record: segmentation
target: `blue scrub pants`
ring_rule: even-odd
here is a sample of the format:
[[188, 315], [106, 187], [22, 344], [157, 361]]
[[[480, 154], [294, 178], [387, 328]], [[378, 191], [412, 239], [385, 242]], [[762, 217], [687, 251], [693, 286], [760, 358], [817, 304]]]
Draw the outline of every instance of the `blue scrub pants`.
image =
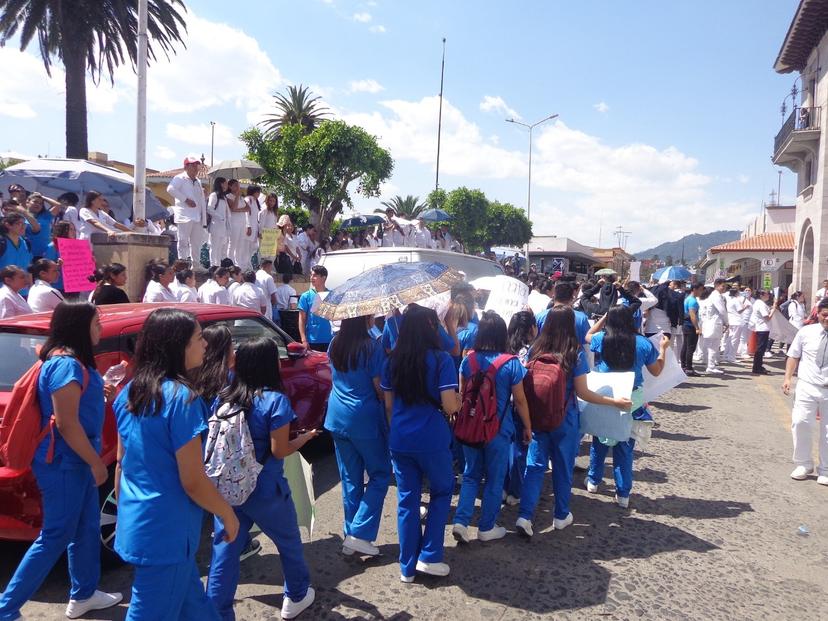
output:
[[208, 599], [203, 588], [195, 558], [180, 563], [167, 565], [135, 566], [133, 586], [126, 621], [218, 621], [219, 617], [213, 604]]
[[0, 599], [0, 620], [4, 621], [17, 618], [21, 607], [35, 594], [65, 550], [68, 552], [68, 561], [71, 584], [70, 598], [78, 600], [87, 599], [93, 595], [97, 587], [100, 575], [100, 511], [98, 503], [98, 493], [90, 468], [83, 466], [73, 469], [61, 469], [59, 460], [51, 464], [33, 463], [33, 469], [41, 495], [43, 511], [43, 522], [40, 534], [25, 554]]
[[[384, 500], [389, 486], [391, 472], [390, 455], [386, 438], [381, 436], [371, 439], [360, 439], [348, 437], [332, 432], [336, 454], [337, 463], [342, 483], [342, 489], [344, 520], [344, 534], [371, 542], [375, 540], [378, 533]], [[363, 482], [366, 471], [369, 477], [367, 485]]]
[[544, 476], [550, 457], [553, 466], [552, 477], [555, 503], [554, 514], [555, 519], [565, 519], [570, 511], [569, 504], [571, 493], [574, 465], [578, 452], [580, 439], [579, 422], [579, 412], [575, 409], [570, 409], [561, 425], [555, 430], [548, 432], [533, 432], [533, 439], [528, 448], [526, 469], [523, 484], [523, 491], [519, 508], [519, 517], [532, 520], [542, 489]]
[[[628, 497], [631, 492], [633, 481], [633, 449], [636, 442], [631, 439], [623, 442], [619, 442], [612, 447], [613, 455], [613, 467], [616, 490], [616, 494], [620, 497]], [[590, 464], [588, 474], [589, 481], [597, 485], [603, 479], [604, 463], [610, 447], [600, 442], [597, 438], [593, 438], [592, 444], [590, 448]]]
[[[444, 535], [449, 513], [454, 481], [451, 450], [447, 447], [440, 451], [416, 453], [391, 452], [398, 493], [398, 533], [400, 544], [400, 558], [401, 574], [407, 577], [414, 576], [418, 559], [428, 563], [442, 562], [444, 549]], [[429, 510], [424, 530], [421, 526], [419, 514], [423, 477], [429, 479], [430, 489]]]
[[454, 471], [458, 474], [463, 474], [466, 466], [463, 445], [453, 437], [452, 438], [451, 449], [453, 460]]
[[494, 528], [501, 506], [503, 485], [508, 467], [512, 440], [500, 434], [481, 448], [463, 447], [466, 464], [459, 496], [454, 522], [467, 527], [470, 523], [481, 480], [485, 478], [478, 529], [485, 532]]
[[233, 543], [227, 543], [222, 539], [224, 526], [218, 518], [214, 518], [214, 529], [213, 550], [207, 585], [207, 596], [218, 610], [221, 620], [234, 621], [233, 602], [239, 580], [240, 566], [239, 556], [247, 539], [246, 535], [254, 523], [274, 542], [278, 550], [284, 578], [284, 595], [294, 601], [304, 599], [310, 584], [309, 572], [303, 557], [301, 537], [295, 509], [287, 481], [282, 475], [276, 482], [272, 477], [265, 474], [260, 477], [256, 488], [247, 501], [234, 509], [240, 523], [239, 535]]
[[523, 437], [523, 424], [519, 417], [514, 416], [515, 434], [511, 444], [509, 468], [506, 475], [504, 486], [504, 491], [509, 495], [515, 498], [520, 498], [522, 494], [522, 490], [527, 458], [528, 445], [524, 444]]

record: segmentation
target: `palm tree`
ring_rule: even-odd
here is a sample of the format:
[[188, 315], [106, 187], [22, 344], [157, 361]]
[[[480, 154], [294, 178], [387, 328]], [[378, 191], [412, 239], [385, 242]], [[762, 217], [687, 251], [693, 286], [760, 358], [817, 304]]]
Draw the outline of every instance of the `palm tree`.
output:
[[[404, 198], [398, 195], [387, 201], [380, 203], [387, 208], [393, 208], [398, 216], [407, 219], [414, 219], [426, 208], [425, 204], [421, 203], [419, 197], [408, 195]], [[380, 213], [384, 213], [385, 209], [376, 209], [375, 212]]]
[[[84, 159], [88, 157], [86, 77], [87, 69], [96, 82], [106, 73], [114, 83], [114, 70], [128, 59], [134, 67], [137, 61], [137, 0], [0, 0], [0, 47], [19, 33], [21, 52], [35, 39], [47, 72], [50, 76], [53, 59], [62, 61], [65, 71], [66, 157]], [[154, 40], [168, 57], [175, 43], [181, 42], [181, 33], [186, 30], [183, 18], [174, 5], [184, 6], [182, 0], [148, 0], [148, 29], [150, 40]], [[154, 60], [155, 55], [150, 45], [149, 57]]]
[[278, 93], [274, 95], [276, 112], [259, 124], [264, 128], [265, 138], [273, 138], [277, 136], [281, 127], [285, 125], [301, 124], [309, 134], [329, 114], [329, 110], [321, 105], [321, 97], [312, 95], [310, 89], [301, 85], [287, 87], [287, 94]]

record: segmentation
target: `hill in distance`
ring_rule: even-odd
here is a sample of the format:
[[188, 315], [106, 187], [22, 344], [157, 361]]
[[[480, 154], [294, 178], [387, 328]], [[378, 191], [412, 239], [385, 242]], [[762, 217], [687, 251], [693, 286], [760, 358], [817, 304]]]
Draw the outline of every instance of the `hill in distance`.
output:
[[684, 252], [684, 258], [687, 263], [694, 262], [700, 257], [699, 246], [702, 255], [711, 247], [740, 239], [741, 231], [733, 230], [724, 230], [703, 234], [694, 234], [688, 235], [676, 241], [664, 243], [656, 247], [636, 252], [635, 256], [637, 260], [651, 259], [655, 254], [663, 262], [667, 257], [671, 257], [677, 264], [682, 256], [682, 247]]

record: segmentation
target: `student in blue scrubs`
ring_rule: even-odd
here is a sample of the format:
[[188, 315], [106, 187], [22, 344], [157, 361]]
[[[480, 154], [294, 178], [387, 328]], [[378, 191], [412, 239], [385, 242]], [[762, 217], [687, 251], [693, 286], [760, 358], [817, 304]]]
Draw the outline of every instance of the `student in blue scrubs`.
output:
[[[388, 445], [388, 425], [385, 414], [380, 383], [385, 354], [382, 344], [370, 337], [368, 330], [373, 324], [373, 316], [346, 319], [342, 321], [340, 330], [334, 338], [328, 352], [332, 369], [333, 386], [329, 398], [324, 428], [332, 433], [342, 486], [344, 521], [344, 537], [343, 554], [358, 553], [371, 556], [379, 554], [379, 549], [372, 543], [377, 537], [384, 501], [390, 481], [391, 467]], [[366, 472], [369, 478], [366, 485], [364, 478]]]
[[[557, 282], [554, 288], [554, 301], [551, 306], [540, 313], [536, 315], [538, 334], [542, 331], [547, 317], [552, 308], [557, 307], [572, 307], [575, 291], [573, 285], [568, 282]], [[579, 343], [586, 344], [586, 335], [590, 328], [588, 317], [584, 312], [578, 310], [574, 310], [574, 322], [576, 333]]]
[[575, 396], [589, 402], [626, 409], [631, 407], [631, 400], [606, 397], [589, 390], [586, 379], [589, 369], [585, 353], [575, 330], [574, 312], [571, 308], [563, 306], [552, 308], [546, 317], [543, 329], [530, 350], [529, 363], [542, 356], [551, 356], [559, 361], [566, 376], [566, 411], [564, 420], [559, 427], [551, 431], [535, 430], [529, 447], [518, 518], [516, 525], [519, 534], [529, 537], [533, 535], [533, 518], [541, 493], [545, 471], [551, 457], [554, 498], [553, 528], [560, 530], [571, 524], [574, 519], [569, 506], [574, 466], [581, 438], [579, 409]]
[[[615, 306], [591, 328], [587, 336], [591, 351], [600, 354], [601, 359], [596, 366], [596, 372], [618, 372], [631, 371], [635, 372], [634, 389], [641, 387], [644, 380], [642, 370], [645, 366], [654, 377], [662, 372], [670, 340], [667, 336], [663, 336], [658, 349], [645, 337], [636, 331], [632, 309], [626, 306]], [[628, 508], [633, 481], [633, 456], [634, 440], [630, 439], [613, 445], [613, 463], [616, 492], [615, 501], [623, 508]], [[590, 453], [590, 464], [585, 486], [589, 492], [596, 493], [603, 476], [605, 460], [610, 447], [593, 437]], [[645, 405], [632, 412], [634, 420], [653, 420]]]
[[35, 226], [28, 224], [26, 228], [26, 238], [30, 245], [32, 253], [34, 258], [40, 258], [44, 256], [46, 248], [51, 239], [51, 230], [53, 221], [59, 212], [60, 207], [60, 203], [50, 200], [53, 204], [50, 209], [46, 208], [43, 196], [38, 193], [34, 193], [28, 199], [27, 206], [30, 214], [36, 221], [39, 226]]
[[[24, 237], [26, 229], [26, 220], [21, 213], [13, 212], [3, 217], [1, 222], [3, 238], [0, 242], [1, 251], [0, 256], [0, 269], [9, 265], [19, 265], [25, 270], [34, 261], [30, 243]], [[35, 226], [40, 226], [31, 218]]]
[[134, 579], [127, 621], [215, 620], [220, 617], [204, 592], [195, 558], [199, 543], [204, 510], [221, 517], [223, 525], [216, 535], [230, 542], [235, 541], [240, 526], [234, 512], [204, 473], [202, 439], [207, 427], [207, 406], [195, 391], [191, 379], [202, 363], [206, 346], [199, 323], [191, 313], [172, 308], [159, 308], [148, 316], [139, 334], [134, 361], [134, 376], [116, 399], [114, 407], [119, 436], [116, 490], [118, 509], [115, 549], [124, 560], [134, 566]]
[[[104, 417], [104, 384], [95, 366], [93, 347], [100, 341], [101, 323], [96, 309], [92, 304], [63, 302], [54, 309], [50, 325], [50, 334], [40, 353], [43, 363], [38, 380], [38, 395], [44, 428], [55, 417], [54, 443], [48, 434], [38, 447], [32, 465], [43, 504], [43, 521], [40, 534], [25, 554], [0, 599], [0, 620], [9, 621], [20, 618], [20, 607], [33, 596], [61, 556], [67, 549], [71, 587], [66, 616], [76, 618], [90, 611], [118, 605], [122, 598], [121, 593], [107, 593], [97, 590], [100, 573], [100, 513], [97, 488], [108, 480], [108, 471], [99, 455]], [[54, 451], [51, 461], [48, 455], [50, 448]]]
[[230, 384], [220, 395], [220, 402], [238, 406], [247, 413], [247, 422], [254, 445], [257, 459], [263, 466], [254, 491], [244, 503], [233, 508], [243, 536], [228, 542], [221, 535], [225, 524], [223, 516], [215, 516], [213, 548], [207, 587], [207, 593], [224, 621], [234, 621], [233, 602], [239, 579], [239, 557], [245, 537], [255, 522], [277, 547], [284, 577], [284, 595], [281, 613], [282, 619], [292, 619], [311, 605], [315, 598], [315, 591], [310, 586], [309, 572], [303, 557], [301, 537], [290, 489], [283, 472], [283, 459], [295, 452], [318, 434], [317, 430], [307, 431], [290, 440], [290, 423], [297, 417], [284, 391], [279, 370], [279, 351], [277, 343], [271, 338], [263, 337], [240, 344], [237, 350], [234, 376]]
[[[58, 263], [60, 256], [57, 246], [57, 238], [69, 238], [74, 239], [76, 235], [74, 227], [72, 223], [68, 221], [59, 221], [54, 224], [52, 228], [52, 239], [45, 249], [44, 257]], [[59, 272], [60, 276], [53, 286], [62, 293], [64, 292], [63, 274], [62, 268]]]
[[[449, 512], [454, 480], [452, 466], [451, 444], [452, 432], [443, 412], [453, 415], [460, 409], [457, 391], [457, 376], [451, 356], [442, 350], [438, 333], [439, 322], [435, 311], [412, 303], [406, 310], [397, 343], [384, 366], [381, 387], [385, 392], [385, 408], [390, 421], [389, 445], [398, 490], [398, 531], [400, 542], [401, 582], [412, 583], [416, 572], [445, 577], [450, 571], [449, 565], [443, 562], [444, 534]], [[420, 523], [420, 505], [423, 477], [429, 480], [430, 503], [424, 530]]]
[[[497, 400], [497, 414], [500, 420], [499, 434], [481, 448], [463, 446], [465, 466], [452, 533], [457, 542], [469, 543], [468, 530], [481, 481], [485, 478], [478, 529], [478, 540], [491, 541], [503, 538], [507, 530], [495, 523], [501, 507], [503, 485], [510, 461], [511, 445], [515, 431], [512, 410], [512, 401], [523, 426], [522, 441], [528, 445], [532, 437], [528, 408], [522, 382], [527, 372], [518, 358], [507, 353], [507, 329], [504, 320], [493, 311], [485, 311], [480, 321], [475, 349], [462, 361], [460, 369], [460, 391], [462, 396], [464, 385], [472, 379], [474, 364], [484, 373], [500, 358], [502, 363], [495, 376], [495, 392]], [[509, 358], [503, 363], [503, 354]]]
[[297, 305], [299, 312], [299, 320], [298, 327], [302, 343], [311, 350], [326, 352], [332, 337], [332, 327], [330, 321], [312, 312], [320, 293], [328, 292], [325, 285], [328, 274], [327, 270], [324, 266], [318, 265], [311, 269], [311, 288], [299, 297]]
[[[453, 313], [447, 312], [445, 320], [445, 327], [438, 322], [438, 333], [440, 348], [454, 357], [461, 356], [462, 350], [457, 337], [457, 330], [456, 317]], [[382, 343], [387, 355], [393, 350], [398, 340], [405, 315], [396, 308], [390, 316], [386, 318], [382, 335]]]
[[470, 351], [474, 349], [479, 326], [475, 309], [475, 303], [471, 294], [466, 292], [456, 295], [451, 302], [464, 306], [466, 313], [466, 321], [462, 323], [458, 322], [457, 335], [461, 351], [460, 356], [465, 356]]

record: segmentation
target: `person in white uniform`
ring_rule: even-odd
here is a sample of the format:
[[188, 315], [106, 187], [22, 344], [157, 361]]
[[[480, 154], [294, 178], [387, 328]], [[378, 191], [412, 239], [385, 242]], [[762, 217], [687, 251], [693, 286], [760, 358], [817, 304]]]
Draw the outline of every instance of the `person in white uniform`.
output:
[[265, 315], [267, 308], [264, 292], [256, 285], [256, 273], [252, 270], [246, 270], [243, 275], [243, 281], [233, 292], [231, 296], [231, 302], [233, 305], [257, 311]]
[[85, 206], [79, 211], [80, 227], [78, 231], [78, 239], [90, 239], [92, 233], [99, 232], [111, 235], [121, 232], [129, 233], [133, 232], [130, 228], [118, 222], [107, 213], [108, 202], [102, 194], [96, 191], [90, 191], [85, 194], [84, 202]]
[[229, 269], [225, 267], [217, 267], [214, 271], [211, 266], [212, 273], [211, 276], [198, 290], [198, 297], [200, 302], [206, 304], [219, 304], [230, 305], [230, 298], [226, 286], [229, 279]]
[[244, 200], [249, 209], [247, 216], [248, 231], [250, 229], [250, 234], [247, 238], [247, 249], [245, 252], [246, 261], [236, 264], [244, 270], [252, 269], [252, 256], [258, 252], [260, 235], [259, 222], [261, 207], [259, 200], [261, 193], [261, 187], [252, 185], [247, 188], [247, 195]]
[[249, 239], [252, 234], [252, 228], [249, 222], [250, 208], [241, 196], [241, 189], [237, 180], [231, 179], [228, 183], [228, 190], [226, 197], [230, 213], [230, 223], [229, 258], [233, 260], [235, 265], [242, 265], [245, 261], [249, 261], [250, 257], [245, 258], [244, 256], [249, 246]]
[[175, 294], [168, 288], [175, 276], [172, 268], [165, 263], [161, 262], [150, 262], [146, 269], [147, 287], [142, 302], [145, 303], [178, 303]]
[[52, 311], [60, 302], [64, 301], [64, 296], [52, 286], [59, 278], [59, 268], [56, 262], [46, 259], [39, 259], [33, 263], [29, 269], [34, 281], [33, 285], [29, 290], [27, 302], [34, 313]]
[[171, 287], [178, 302], [183, 303], [198, 303], [198, 293], [195, 287], [195, 275], [192, 269], [186, 268], [175, 273], [175, 278], [173, 282], [176, 284], [175, 288]]
[[0, 270], [0, 281], [2, 281], [2, 287], [0, 287], [0, 319], [4, 319], [22, 315], [29, 314], [33, 312], [29, 305], [19, 292], [24, 289], [28, 284], [29, 280], [25, 271], [16, 265], [9, 265]]
[[828, 299], [822, 298], [817, 307], [818, 323], [806, 326], [798, 331], [788, 350], [785, 373], [782, 389], [785, 394], [789, 394], [793, 384], [794, 372], [798, 377], [795, 389], [795, 399], [792, 411], [793, 460], [795, 467], [790, 476], [796, 480], [806, 480], [814, 471], [813, 451], [813, 437], [815, 430], [818, 440], [817, 483], [828, 486], [828, 414]]
[[719, 288], [725, 287], [727, 283], [716, 281], [715, 288], [711, 290], [706, 288], [699, 297], [699, 319], [700, 317], [703, 361], [706, 360], [706, 373], [711, 374], [720, 374], [724, 372], [718, 367], [720, 345], [723, 332], [727, 324], [727, 311]]
[[750, 312], [751, 307], [740, 293], [737, 285], [730, 289], [725, 299], [727, 314], [728, 329], [725, 335], [724, 361], [732, 363], [736, 361], [737, 353], [741, 339], [743, 330], [745, 330], [743, 323], [743, 315]]
[[801, 291], [797, 291], [790, 295], [788, 307], [787, 308], [789, 322], [798, 330], [802, 328], [806, 317], [806, 313], [803, 301], [804, 296]]
[[753, 305], [755, 301], [752, 288], [746, 286], [742, 293], [747, 309], [742, 315], [742, 330], [737, 351], [737, 354], [741, 360], [750, 360], [753, 358], [748, 354], [747, 347], [747, 342], [750, 335], [751, 329], [750, 323], [751, 321]]
[[266, 303], [266, 309], [265, 316], [269, 318], [273, 318], [273, 310], [276, 299], [276, 290], [277, 288], [272, 275], [273, 263], [271, 259], [260, 259], [260, 268], [256, 273], [256, 283], [265, 295]]
[[219, 265], [221, 260], [229, 256], [228, 250], [230, 234], [230, 213], [226, 197], [228, 183], [224, 177], [217, 177], [213, 184], [213, 190], [208, 199], [207, 206], [207, 212], [210, 218], [209, 230], [210, 246], [210, 265]]
[[201, 162], [197, 157], [189, 156], [183, 161], [184, 171], [173, 178], [167, 187], [168, 194], [174, 198], [173, 212], [177, 228], [177, 242], [178, 258], [198, 261], [206, 227], [206, 203], [201, 183], [198, 178], [199, 169]]

